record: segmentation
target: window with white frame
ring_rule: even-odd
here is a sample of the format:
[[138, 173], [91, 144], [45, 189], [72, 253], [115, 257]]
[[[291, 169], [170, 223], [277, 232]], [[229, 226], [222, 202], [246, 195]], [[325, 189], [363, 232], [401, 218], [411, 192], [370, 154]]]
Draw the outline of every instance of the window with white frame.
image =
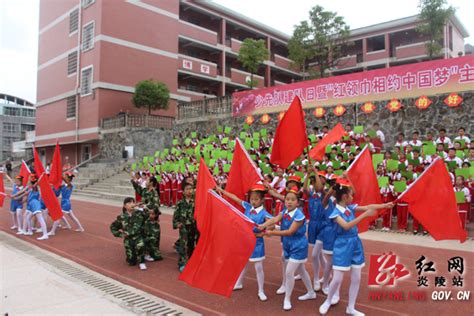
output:
[[79, 16], [79, 9], [76, 9], [69, 13], [69, 34], [70, 34], [77, 31], [78, 30]]
[[33, 109], [27, 109], [23, 108], [22, 111], [22, 112], [21, 116], [28, 117], [35, 117], [35, 110]]
[[21, 110], [20, 108], [8, 107], [4, 107], [4, 115], [9, 116], [21, 116]]
[[76, 114], [76, 96], [71, 96], [67, 98], [67, 108], [66, 117], [67, 119], [71, 119], [75, 118]]
[[83, 8], [85, 8], [91, 5], [96, 1], [94, 0], [82, 0], [82, 4]]
[[84, 26], [83, 28], [82, 43], [82, 51], [86, 51], [93, 48], [94, 46], [94, 21], [92, 21]]
[[3, 132], [6, 133], [13, 133], [17, 132], [17, 124], [13, 123], [4, 122], [3, 125]]
[[77, 68], [77, 64], [78, 52], [76, 51], [74, 52], [73, 52], [68, 55], [68, 59], [67, 74], [70, 75], [76, 73]]
[[93, 70], [92, 66], [82, 69], [81, 76], [81, 95], [83, 96], [88, 95], [92, 93], [92, 80]]

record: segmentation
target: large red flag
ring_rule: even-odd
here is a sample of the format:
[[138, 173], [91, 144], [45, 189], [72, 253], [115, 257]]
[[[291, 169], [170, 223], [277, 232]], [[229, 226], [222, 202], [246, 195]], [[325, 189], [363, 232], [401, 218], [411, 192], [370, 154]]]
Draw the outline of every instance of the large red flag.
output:
[[[382, 196], [381, 198], [377, 177], [373, 167], [372, 158], [367, 145], [356, 158], [347, 171], [349, 178], [354, 186], [355, 192], [353, 203], [363, 206], [371, 204], [378, 204], [382, 203]], [[367, 231], [369, 226], [369, 223], [378, 217], [378, 215], [373, 217], [367, 218], [362, 221], [358, 224], [358, 229], [360, 233]], [[379, 210], [378, 213], [381, 214], [384, 210]], [[361, 213], [356, 215], [360, 215]]]
[[54, 186], [57, 189], [61, 186], [62, 182], [62, 167], [60, 149], [59, 144], [57, 141], [53, 157], [50, 173], [49, 178], [49, 180], [50, 184]]
[[234, 286], [241, 272], [247, 263], [254, 249], [256, 243], [256, 239], [253, 230], [255, 224], [217, 194], [210, 189], [207, 194], [208, 199], [206, 212], [202, 216], [206, 218], [206, 225], [201, 232], [199, 243], [179, 278], [190, 285], [208, 292], [230, 297]]
[[309, 153], [309, 155], [312, 159], [320, 161], [323, 159], [327, 145], [333, 144], [334, 143], [340, 140], [346, 133], [341, 123], [338, 123], [323, 139], [319, 141], [316, 145]]
[[195, 198], [195, 206], [194, 217], [196, 221], [198, 230], [201, 231], [204, 226], [206, 216], [204, 216], [207, 210], [207, 193], [209, 189], [215, 189], [216, 185], [215, 181], [205, 163], [201, 157], [200, 164], [198, 174], [197, 184]]
[[49, 214], [53, 220], [59, 220], [62, 216], [62, 212], [60, 204], [49, 183], [48, 175], [45, 172], [43, 165], [35, 148], [33, 146], [35, 172], [39, 178], [38, 185], [40, 189], [41, 196], [48, 210]]
[[[263, 179], [256, 166], [247, 152], [239, 139], [237, 138], [231, 167], [226, 186], [226, 191], [231, 192], [241, 199], [245, 201], [245, 196], [252, 186]], [[225, 199], [228, 201], [242, 211], [243, 211], [242, 206], [228, 199]]]
[[304, 117], [304, 112], [299, 97], [296, 96], [282, 119], [277, 127], [271, 153], [271, 163], [278, 165], [282, 168], [285, 169], [302, 154], [305, 148], [309, 146]]
[[421, 175], [415, 182], [411, 184], [398, 200], [408, 203], [408, 209], [415, 219], [422, 224], [423, 228], [429, 232], [435, 240], [459, 239], [463, 243], [467, 237], [467, 232], [462, 228], [462, 224], [458, 213], [455, 195], [450, 178], [442, 159], [438, 157]]
[[5, 192], [4, 183], [3, 179], [4, 173], [0, 173], [0, 207], [3, 207], [5, 196]]
[[31, 174], [30, 170], [26, 164], [25, 161], [22, 160], [22, 162], [19, 175], [23, 177], [23, 186], [26, 186], [28, 182], [30, 174]]

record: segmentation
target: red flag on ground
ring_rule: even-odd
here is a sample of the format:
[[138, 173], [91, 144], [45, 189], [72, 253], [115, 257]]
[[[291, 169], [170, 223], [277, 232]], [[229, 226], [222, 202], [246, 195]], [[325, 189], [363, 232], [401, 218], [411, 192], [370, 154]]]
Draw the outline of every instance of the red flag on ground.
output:
[[[254, 185], [258, 182], [263, 180], [255, 164], [239, 139], [237, 138], [231, 167], [226, 186], [226, 191], [231, 192], [241, 199], [245, 201], [245, 195], [251, 188]], [[242, 206], [228, 199], [225, 199], [237, 208], [243, 212]]]
[[3, 179], [4, 173], [0, 173], [0, 207], [3, 207], [5, 196], [5, 192], [4, 183]]
[[41, 196], [48, 210], [49, 214], [53, 220], [59, 220], [62, 216], [62, 212], [60, 204], [49, 183], [48, 175], [45, 172], [45, 170], [37, 152], [35, 147], [33, 147], [34, 161], [35, 169], [36, 173], [39, 178], [38, 185], [40, 189]]
[[[347, 171], [349, 178], [354, 186], [355, 192], [353, 203], [363, 206], [371, 204], [382, 204], [382, 199], [376, 174], [372, 162], [372, 158], [367, 145], [356, 158]], [[367, 231], [369, 226], [369, 223], [378, 217], [378, 215], [373, 217], [367, 218], [362, 221], [358, 224], [358, 229], [360, 233]], [[385, 211], [379, 209], [378, 214], [380, 215]], [[361, 213], [355, 215], [359, 216]]]
[[49, 180], [50, 184], [54, 186], [57, 189], [61, 186], [62, 182], [62, 167], [60, 149], [59, 144], [57, 141], [53, 157], [50, 173], [49, 178]]
[[195, 198], [195, 206], [194, 217], [196, 221], [198, 230], [201, 232], [206, 218], [205, 214], [207, 209], [207, 193], [209, 189], [215, 189], [216, 185], [215, 181], [205, 163], [201, 157], [200, 164], [198, 174], [197, 184]]
[[442, 160], [438, 157], [433, 162], [421, 175], [417, 180], [408, 187], [398, 200], [408, 203], [408, 210], [418, 222], [420, 222], [424, 229], [430, 233], [435, 240], [459, 239], [463, 243], [467, 237], [467, 232], [462, 228], [462, 224], [458, 213], [456, 200], [450, 177]]
[[323, 159], [327, 145], [333, 144], [334, 143], [340, 140], [346, 133], [341, 123], [338, 123], [323, 139], [319, 141], [316, 145], [309, 153], [309, 155], [312, 159], [320, 161]]
[[22, 162], [19, 175], [23, 177], [23, 186], [26, 186], [28, 182], [29, 178], [29, 177], [31, 173], [28, 167], [25, 162], [25, 161], [22, 160]]
[[285, 169], [302, 154], [305, 148], [309, 146], [309, 143], [307, 135], [303, 109], [299, 97], [296, 96], [281, 121], [280, 121], [276, 130], [274, 141], [272, 146], [271, 159], [271, 163], [278, 165], [282, 168]]
[[213, 293], [224, 296], [230, 297], [234, 286], [241, 272], [247, 263], [254, 249], [256, 243], [256, 239], [253, 230], [255, 224], [217, 194], [210, 189], [207, 194], [207, 207], [206, 211], [202, 216], [206, 218], [207, 224], [201, 232], [200, 239], [194, 252], [187, 264], [179, 279], [194, 287], [199, 288], [207, 292]]

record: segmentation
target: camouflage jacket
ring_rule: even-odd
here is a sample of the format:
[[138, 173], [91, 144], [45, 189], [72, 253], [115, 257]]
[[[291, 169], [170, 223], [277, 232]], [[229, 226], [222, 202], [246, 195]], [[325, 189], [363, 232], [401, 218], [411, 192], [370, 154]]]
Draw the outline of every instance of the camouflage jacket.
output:
[[150, 191], [146, 188], [143, 188], [139, 186], [134, 180], [131, 181], [135, 190], [142, 198], [142, 199], [146, 206], [149, 210], [153, 209], [157, 211], [158, 215], [161, 213], [159, 211], [160, 201], [158, 192], [154, 189]]
[[173, 215], [173, 227], [174, 229], [178, 228], [178, 224], [180, 223], [185, 226], [190, 226], [195, 225], [194, 212], [194, 206], [195, 208], [194, 202], [195, 204], [194, 199], [190, 200], [188, 204], [185, 198], [184, 198], [179, 201], [178, 201], [176, 209]]
[[132, 239], [137, 239], [143, 237], [144, 226], [146, 218], [146, 214], [140, 210], [134, 210], [131, 214], [124, 212], [118, 216], [114, 222], [110, 225], [110, 229], [112, 233], [115, 237], [124, 237]]
[[145, 221], [144, 230], [145, 239], [159, 239], [160, 237], [160, 226], [159, 222], [155, 221], [152, 221], [148, 219]]

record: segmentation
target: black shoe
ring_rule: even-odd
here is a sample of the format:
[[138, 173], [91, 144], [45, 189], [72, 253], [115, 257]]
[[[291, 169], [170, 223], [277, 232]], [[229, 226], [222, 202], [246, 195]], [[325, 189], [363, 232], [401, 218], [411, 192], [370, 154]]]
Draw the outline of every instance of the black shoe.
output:
[[423, 231], [423, 235], [427, 235], [429, 233], [427, 231]]
[[417, 235], [418, 231], [416, 230], [414, 230], [413, 233], [415, 235]]

